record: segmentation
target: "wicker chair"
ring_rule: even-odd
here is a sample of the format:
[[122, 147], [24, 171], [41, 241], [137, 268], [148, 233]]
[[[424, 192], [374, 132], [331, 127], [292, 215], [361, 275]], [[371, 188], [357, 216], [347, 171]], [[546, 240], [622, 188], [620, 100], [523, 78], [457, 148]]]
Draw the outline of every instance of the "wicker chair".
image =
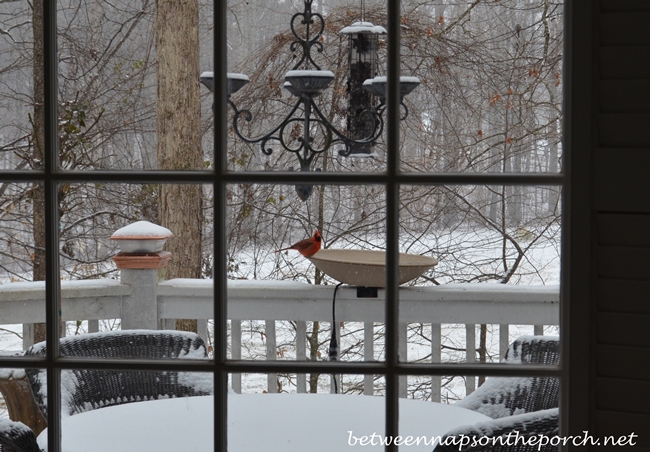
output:
[[0, 452], [39, 452], [41, 451], [37, 444], [35, 435], [33, 431], [23, 423], [6, 420], [0, 420]]
[[[489, 379], [474, 392], [454, 405], [482, 413], [494, 419], [558, 407], [559, 389], [559, 381], [552, 377], [494, 377]], [[522, 336], [512, 343], [507, 351], [503, 362], [510, 364], [559, 364], [559, 338], [543, 336]]]
[[555, 439], [559, 432], [559, 407], [517, 415], [511, 416], [457, 428], [447, 433], [435, 448], [434, 452], [456, 452], [460, 450], [474, 452], [532, 452], [536, 451], [547, 452], [554, 452], [558, 450], [557, 439]]
[[[435, 448], [435, 452], [458, 451], [461, 438], [469, 441], [469, 445], [463, 444], [462, 450], [474, 451], [517, 452], [530, 452], [540, 450], [546, 452], [557, 451], [557, 445], [546, 444], [540, 448], [539, 444], [529, 445], [527, 438], [543, 436], [550, 438], [558, 434], [559, 426], [559, 382], [557, 378], [547, 377], [494, 377], [488, 379], [482, 386], [455, 405], [485, 414], [495, 420], [461, 427], [446, 434], [441, 443]], [[533, 336], [522, 336], [510, 345], [503, 362], [510, 364], [559, 364], [559, 339], [555, 337]], [[518, 443], [514, 442], [515, 437], [526, 439]]]
[[[187, 372], [163, 371], [82, 370], [62, 370], [61, 377], [61, 404], [63, 417], [104, 407], [161, 398], [209, 395], [213, 393], [211, 376]], [[127, 330], [88, 334], [63, 338], [60, 343], [61, 356], [96, 358], [170, 358], [207, 359], [206, 347], [202, 339], [194, 333], [175, 331]], [[0, 452], [39, 452], [35, 439], [35, 432], [20, 422], [0, 421]], [[46, 371], [41, 369], [26, 369], [34, 398], [43, 415], [47, 417], [46, 388]], [[25, 352], [25, 356], [46, 356], [45, 342], [31, 347]]]

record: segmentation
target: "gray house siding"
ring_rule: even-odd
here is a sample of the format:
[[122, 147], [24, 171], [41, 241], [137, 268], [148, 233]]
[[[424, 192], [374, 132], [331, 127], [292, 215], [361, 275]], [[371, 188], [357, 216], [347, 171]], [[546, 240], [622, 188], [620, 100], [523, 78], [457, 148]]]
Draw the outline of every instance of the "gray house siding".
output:
[[[572, 159], [572, 170], [581, 176], [572, 179], [573, 193], [577, 190], [589, 207], [588, 250], [582, 249], [576, 257], [589, 258], [589, 275], [577, 285], [587, 284], [588, 313], [577, 306], [573, 313], [586, 314], [584, 334], [590, 337], [587, 349], [571, 349], [570, 360], [578, 353], [588, 353], [588, 376], [582, 396], [588, 396], [588, 427], [593, 436], [638, 434], [636, 450], [650, 450], [650, 1], [603, 0], [594, 4], [591, 13], [591, 90], [593, 94], [590, 101], [591, 117], [580, 121], [584, 124], [591, 122], [590, 155], [579, 155], [587, 150], [583, 146]], [[580, 323], [574, 316], [571, 322], [573, 336], [577, 336]], [[589, 183], [580, 169], [575, 167], [582, 162], [591, 175]], [[580, 384], [581, 378], [572, 372], [571, 386]], [[586, 183], [591, 186], [582, 191], [576, 187], [576, 183]], [[573, 228], [571, 238], [582, 232]], [[581, 264], [574, 259], [571, 264], [573, 268]], [[578, 423], [572, 423], [574, 434]]]

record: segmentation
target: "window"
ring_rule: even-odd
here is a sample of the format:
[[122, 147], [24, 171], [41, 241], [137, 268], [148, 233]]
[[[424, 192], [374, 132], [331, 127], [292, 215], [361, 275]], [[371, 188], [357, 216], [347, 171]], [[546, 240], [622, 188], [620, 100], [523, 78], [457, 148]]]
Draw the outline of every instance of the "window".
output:
[[[189, 58], [213, 61], [213, 69], [214, 99], [193, 78], [196, 114], [179, 128], [172, 119], [180, 105], [156, 103], [155, 87], [164, 73], [164, 33], [155, 38], [156, 17], [153, 4], [43, 3], [43, 153], [20, 157], [20, 141], [2, 142], [14, 157], [1, 155], [4, 194], [33, 192], [31, 211], [20, 213], [8, 204], [2, 208], [13, 224], [41, 209], [43, 244], [33, 243], [34, 256], [21, 258], [26, 269], [42, 254], [45, 301], [40, 308], [46, 324], [47, 355], [36, 358], [0, 356], [1, 367], [47, 369], [48, 451], [60, 451], [62, 378], [69, 369], [144, 371], [174, 370], [214, 382], [215, 450], [226, 450], [227, 388], [241, 385], [242, 375], [275, 385], [277, 374], [306, 390], [306, 375], [338, 375], [337, 383], [382, 393], [386, 437], [397, 436], [401, 397], [440, 399], [439, 384], [454, 377], [460, 392], [471, 392], [476, 378], [530, 375], [567, 377], [557, 366], [505, 366], [475, 361], [476, 349], [454, 361], [440, 356], [441, 325], [456, 325], [461, 338], [471, 338], [501, 321], [478, 301], [459, 316], [442, 291], [433, 308], [413, 290], [399, 289], [399, 253], [426, 254], [440, 261], [426, 284], [481, 282], [491, 291], [501, 282], [542, 285], [548, 281], [559, 282], [559, 269], [531, 251], [560, 246], [562, 198], [567, 182], [561, 162], [564, 157], [560, 139], [562, 5], [550, 2], [502, 2], [498, 5], [413, 4], [406, 2], [362, 6], [366, 15], [384, 24], [388, 33], [377, 42], [376, 76], [388, 76], [382, 135], [373, 149], [377, 159], [336, 157], [340, 142], [324, 159], [319, 154], [304, 172], [294, 154], [277, 148], [278, 139], [261, 144], [276, 147], [270, 156], [260, 151], [260, 143], [247, 144], [233, 131], [233, 109], [243, 112], [237, 124], [243, 136], [255, 136], [270, 129], [297, 102], [283, 91], [283, 74], [291, 68], [289, 19], [304, 6], [280, 2], [276, 11], [261, 1], [254, 4], [199, 3], [197, 27], [214, 35], [184, 49]], [[213, 278], [213, 285], [166, 286], [159, 296], [178, 301], [185, 290], [193, 300], [212, 298], [211, 334], [213, 361], [59, 358], [60, 316], [73, 318], [72, 308], [62, 305], [62, 279], [83, 279], [93, 262], [91, 257], [76, 265], [77, 256], [108, 256], [107, 244], [115, 222], [101, 203], [110, 198], [124, 219], [156, 217], [160, 201], [194, 195], [210, 202], [190, 212], [189, 203], [175, 202], [182, 214], [159, 221], [181, 238], [199, 217], [199, 239], [176, 239], [180, 246], [198, 245], [191, 254], [203, 258], [193, 279]], [[324, 288], [296, 289], [319, 310], [334, 293], [335, 281], [287, 255], [271, 253], [317, 228], [324, 234], [324, 246], [378, 248], [385, 252], [386, 283], [378, 298], [363, 301], [364, 312], [347, 317], [357, 302], [350, 289], [340, 288], [337, 314], [343, 323], [356, 315], [371, 326], [349, 334], [379, 336], [375, 350], [348, 350], [350, 359], [333, 362], [325, 359], [307, 360], [307, 351], [295, 344], [284, 360], [274, 343], [275, 327], [255, 331], [273, 358], [257, 359], [235, 350], [253, 336], [235, 322], [254, 309], [259, 321], [288, 320], [294, 336], [307, 340], [306, 321], [321, 320], [324, 328], [341, 329], [334, 320], [300, 318], [312, 308], [269, 285], [255, 290], [287, 308], [295, 303], [296, 318], [275, 319], [259, 299], [245, 309], [234, 303], [249, 286], [230, 279], [296, 279], [303, 283], [327, 282]], [[208, 150], [194, 162], [175, 160], [185, 149], [160, 150], [161, 134], [182, 134], [189, 130], [201, 130], [196, 145]], [[342, 71], [349, 69], [345, 50], [349, 38], [335, 40], [338, 30], [328, 29], [316, 45], [336, 50], [332, 53], [312, 51], [315, 57]], [[351, 130], [344, 75], [334, 81], [332, 108], [322, 112], [338, 130]], [[350, 8], [313, 4], [332, 25], [356, 19]], [[244, 63], [255, 70], [248, 91], [226, 94]], [[32, 68], [21, 68], [10, 80], [17, 85], [3, 90], [3, 108], [10, 110], [9, 93], [17, 104], [22, 93], [19, 81]], [[478, 14], [500, 22], [499, 32], [459, 25]], [[401, 102], [398, 78], [406, 74], [418, 77], [421, 85]], [[172, 327], [169, 320], [195, 310], [169, 302], [158, 326]], [[81, 249], [76, 241], [89, 229], [104, 235], [96, 250]], [[305, 136], [299, 122], [291, 122], [283, 132], [296, 144]], [[250, 265], [260, 257], [259, 237], [271, 241], [264, 250], [273, 266]], [[481, 61], [491, 51], [508, 56], [506, 67]], [[28, 120], [5, 125], [5, 131], [40, 129]], [[506, 296], [543, 300], [546, 294], [529, 289]], [[315, 122], [318, 146], [328, 141], [323, 122]], [[494, 328], [493, 340], [508, 344], [510, 337]], [[302, 187], [312, 187], [307, 201], [295, 201]], [[34, 149], [39, 137], [28, 132], [22, 140]], [[2, 4], [0, 12], [8, 14], [26, 5]], [[539, 313], [519, 306], [522, 320]], [[260, 50], [249, 51], [248, 42], [267, 42]], [[86, 47], [80, 49], [74, 33], [84, 33]], [[34, 222], [31, 230], [15, 233], [38, 235], [39, 224]], [[188, 85], [169, 79], [175, 89], [189, 90]], [[482, 224], [484, 235], [464, 226]], [[549, 318], [560, 318], [557, 302]], [[177, 12], [170, 11], [167, 34]], [[17, 261], [11, 271], [26, 273]], [[61, 222], [62, 213], [79, 220]], [[17, 50], [5, 44], [6, 56]], [[249, 107], [254, 121], [243, 117]], [[151, 54], [158, 55], [158, 74]], [[241, 258], [252, 243], [254, 252]], [[140, 279], [132, 287], [147, 285]]]

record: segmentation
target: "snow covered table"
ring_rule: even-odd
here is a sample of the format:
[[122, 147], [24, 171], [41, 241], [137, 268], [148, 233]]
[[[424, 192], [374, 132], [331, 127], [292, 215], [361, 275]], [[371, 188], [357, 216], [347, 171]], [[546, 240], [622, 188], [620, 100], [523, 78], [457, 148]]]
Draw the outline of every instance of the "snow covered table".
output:
[[[230, 395], [228, 403], [228, 439], [230, 452], [247, 452], [259, 450], [280, 450], [284, 452], [328, 452], [346, 450], [384, 450], [379, 444], [387, 439], [384, 435], [384, 413], [385, 399], [381, 397], [320, 394], [255, 394], [251, 395]], [[62, 419], [62, 452], [140, 452], [145, 451], [170, 452], [213, 451], [213, 398], [208, 396], [170, 399], [133, 403], [100, 409]], [[431, 452], [434, 438], [456, 427], [490, 419], [482, 414], [450, 405], [414, 400], [400, 399], [400, 422], [401, 450]], [[46, 450], [47, 430], [38, 437], [39, 445]]]

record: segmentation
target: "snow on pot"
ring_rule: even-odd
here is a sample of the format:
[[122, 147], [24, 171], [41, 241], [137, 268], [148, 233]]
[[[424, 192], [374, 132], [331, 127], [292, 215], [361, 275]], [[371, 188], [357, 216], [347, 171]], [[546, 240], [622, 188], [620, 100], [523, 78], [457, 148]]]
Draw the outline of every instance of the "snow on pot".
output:
[[155, 253], [163, 250], [164, 245], [168, 238], [173, 237], [173, 233], [168, 229], [147, 221], [138, 221], [117, 230], [109, 239], [114, 240], [118, 243], [121, 253]]

